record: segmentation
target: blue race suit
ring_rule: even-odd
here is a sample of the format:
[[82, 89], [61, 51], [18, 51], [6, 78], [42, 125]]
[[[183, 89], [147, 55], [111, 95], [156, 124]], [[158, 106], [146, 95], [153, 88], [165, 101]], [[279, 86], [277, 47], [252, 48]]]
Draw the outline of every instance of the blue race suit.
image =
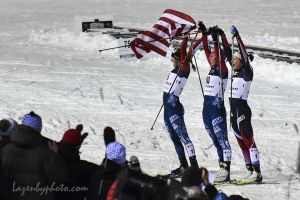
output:
[[164, 110], [164, 119], [166, 127], [170, 135], [171, 139], [174, 144], [176, 152], [180, 161], [186, 160], [184, 149], [184, 145], [186, 147], [187, 153], [189, 157], [195, 156], [195, 151], [194, 146], [188, 135], [184, 120], [184, 110], [183, 106], [180, 102], [179, 97], [184, 87], [190, 73], [190, 70], [187, 57], [186, 48], [187, 42], [187, 38], [184, 38], [180, 51], [180, 67], [173, 69], [169, 74], [166, 82], [164, 88], [163, 98]]
[[[203, 121], [206, 129], [213, 142], [213, 143], [217, 150], [218, 158], [219, 162], [231, 161], [231, 148], [228, 140], [228, 136], [226, 118], [226, 110], [224, 105], [223, 96], [226, 87], [228, 76], [228, 71], [224, 59], [223, 51], [221, 51], [221, 63], [219, 62], [218, 66], [213, 66], [210, 70], [208, 75], [206, 79], [206, 83], [204, 91], [204, 102], [202, 114], [203, 116]], [[219, 47], [218, 43], [214, 42], [214, 50], [215, 51], [211, 52], [208, 47], [207, 34], [203, 32], [203, 46], [207, 59], [210, 64], [210, 56], [216, 56], [219, 60]], [[222, 36], [222, 41], [226, 56], [231, 58], [231, 50], [228, 43], [225, 35]], [[197, 45], [198, 41], [193, 45]]]

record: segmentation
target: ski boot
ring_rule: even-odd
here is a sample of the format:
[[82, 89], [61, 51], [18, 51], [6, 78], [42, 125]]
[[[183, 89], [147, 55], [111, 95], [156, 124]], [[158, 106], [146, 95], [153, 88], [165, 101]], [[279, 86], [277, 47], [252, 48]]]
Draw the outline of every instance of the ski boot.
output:
[[170, 175], [168, 176], [171, 178], [178, 178], [182, 177], [183, 174], [186, 168], [188, 168], [188, 164], [186, 159], [184, 158], [185, 159], [181, 159], [180, 162], [180, 166], [177, 168], [171, 171]]
[[226, 162], [221, 162], [219, 163], [220, 167], [220, 169], [216, 174], [216, 176], [214, 182], [216, 182], [217, 183], [230, 181], [230, 166], [231, 162], [229, 161], [224, 161]]
[[193, 156], [189, 157], [189, 158], [191, 166], [199, 167], [197, 161], [196, 156]]
[[246, 179], [250, 177], [253, 173], [253, 168], [251, 162], [250, 164], [246, 164], [247, 172], [244, 176], [241, 177], [241, 179]]
[[243, 180], [243, 182], [250, 183], [261, 183], [263, 178], [260, 170], [260, 166], [258, 165], [253, 165], [252, 167], [253, 169], [252, 174]]

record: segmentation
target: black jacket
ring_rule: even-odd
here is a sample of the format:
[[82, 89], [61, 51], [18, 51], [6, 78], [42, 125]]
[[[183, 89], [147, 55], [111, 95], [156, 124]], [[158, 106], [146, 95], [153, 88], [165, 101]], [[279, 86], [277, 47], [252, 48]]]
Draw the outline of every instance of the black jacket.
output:
[[10, 143], [3, 147], [1, 152], [2, 166], [6, 174], [10, 176], [13, 182], [12, 188], [11, 199], [20, 199], [20, 194], [22, 199], [28, 199], [32, 200], [43, 199], [54, 199], [54, 192], [48, 191], [41, 194], [41, 191], [26, 191], [22, 193], [22, 190], [28, 187], [38, 189], [46, 188], [47, 185], [50, 190], [51, 186], [58, 187], [62, 183], [69, 180], [69, 173], [66, 164], [62, 158], [54, 153], [48, 148], [47, 139], [45, 138], [39, 133], [30, 127], [22, 125], [19, 125], [10, 135]]
[[112, 184], [116, 179], [118, 173], [121, 167], [122, 166], [118, 164], [106, 158], [105, 158], [103, 162], [103, 165], [101, 165], [99, 170], [94, 173], [91, 177], [89, 181], [89, 186], [90, 190], [88, 196], [87, 195], [87, 200], [106, 200], [107, 194]]
[[70, 180], [67, 184], [69, 188], [76, 188], [79, 190], [77, 191], [66, 192], [62, 194], [61, 193], [59, 198], [62, 199], [83, 200], [86, 195], [90, 189], [88, 185], [88, 182], [92, 174], [93, 174], [98, 170], [101, 168], [97, 165], [93, 163], [84, 160], [80, 160], [79, 150], [74, 145], [70, 145], [62, 143], [59, 143], [58, 150], [58, 154], [62, 157], [63, 157], [67, 164], [70, 174]]

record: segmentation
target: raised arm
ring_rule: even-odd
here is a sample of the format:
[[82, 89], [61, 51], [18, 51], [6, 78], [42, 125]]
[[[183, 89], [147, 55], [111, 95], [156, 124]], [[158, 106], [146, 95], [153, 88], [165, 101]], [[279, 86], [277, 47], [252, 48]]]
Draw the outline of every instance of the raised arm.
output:
[[238, 44], [239, 49], [242, 59], [242, 60], [246, 67], [249, 67], [250, 66], [249, 63], [248, 55], [244, 44], [242, 40], [236, 27], [234, 26], [232, 26], [231, 29], [231, 33], [232, 33], [234, 37], [236, 37]]
[[220, 36], [221, 36], [222, 43], [226, 58], [227, 58], [227, 60], [230, 64], [231, 66], [232, 58], [232, 50], [229, 44], [225, 34], [223, 30], [221, 29], [218, 30]]
[[190, 70], [189, 63], [189, 59], [187, 53], [187, 44], [188, 38], [189, 37], [185, 36], [182, 42], [180, 51], [181, 57], [180, 55], [181, 59], [180, 58], [181, 66], [181, 70], [185, 72], [189, 72]]

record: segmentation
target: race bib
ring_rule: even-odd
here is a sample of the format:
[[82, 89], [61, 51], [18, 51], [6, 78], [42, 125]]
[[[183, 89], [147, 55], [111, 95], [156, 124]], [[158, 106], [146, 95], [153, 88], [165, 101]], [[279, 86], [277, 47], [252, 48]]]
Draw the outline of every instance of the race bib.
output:
[[249, 93], [252, 81], [246, 81], [242, 78], [233, 78], [232, 87], [233, 88], [230, 88], [229, 93], [231, 93], [231, 89], [232, 90], [232, 98], [242, 99], [247, 100]]
[[[225, 91], [227, 84], [227, 79], [222, 79], [218, 76], [210, 75], [208, 75], [206, 79], [206, 84], [204, 90], [204, 95], [211, 96], [217, 96], [221, 98], [223, 98], [223, 95]], [[222, 89], [223, 87], [223, 91], [222, 93]], [[223, 81], [223, 86], [222, 84]]]
[[250, 154], [251, 162], [254, 163], [258, 163], [259, 161], [259, 153], [257, 148], [251, 148], [250, 150]]
[[164, 88], [164, 92], [169, 93], [174, 93], [175, 96], [179, 97], [187, 81], [188, 80], [184, 77], [180, 77], [176, 75], [178, 74], [173, 73], [169, 73], [169, 75], [167, 81], [165, 83]]
[[224, 161], [231, 161], [232, 153], [232, 151], [230, 150], [223, 150], [223, 157]]
[[195, 156], [195, 152], [194, 145], [191, 143], [187, 144], [185, 146], [189, 157], [194, 156]]

